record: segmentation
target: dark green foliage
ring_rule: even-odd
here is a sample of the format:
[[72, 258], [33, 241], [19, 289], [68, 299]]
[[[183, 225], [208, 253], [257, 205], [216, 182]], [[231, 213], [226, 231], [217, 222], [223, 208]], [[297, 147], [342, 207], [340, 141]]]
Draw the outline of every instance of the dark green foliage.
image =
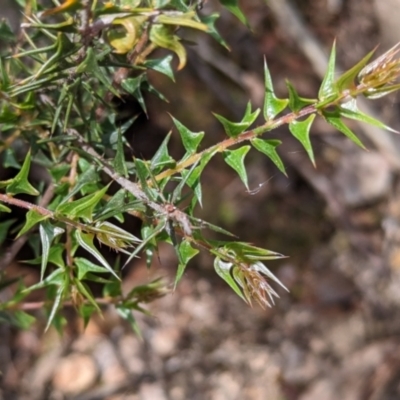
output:
[[[399, 61], [395, 59], [397, 46], [369, 65], [372, 52], [335, 81], [335, 45], [332, 50], [327, 72], [316, 99], [303, 99], [288, 81], [288, 97], [280, 100], [275, 94], [270, 73], [265, 62], [265, 99], [262, 113], [265, 120], [252, 129], [261, 111], [248, 103], [241, 121], [235, 123], [215, 113], [226, 134], [226, 139], [205, 149], [203, 144], [204, 132], [194, 132], [172, 117], [185, 153], [179, 160], [169, 154], [170, 132], [150, 160], [133, 157], [125, 133], [137, 117], [122, 121], [112, 102], [132, 95], [146, 112], [145, 91], [164, 97], [149, 83], [147, 72], [153, 70], [175, 80], [171, 60], [177, 56], [180, 70], [185, 66], [187, 54], [179, 35], [179, 27], [206, 32], [226, 47], [214, 25], [219, 15], [200, 16], [196, 1], [176, 0], [93, 1], [91, 9], [84, 0], [74, 0], [46, 10], [41, 1], [33, 2], [18, 41], [4, 20], [0, 24], [0, 37], [3, 47], [0, 59], [0, 150], [4, 166], [16, 172], [13, 178], [0, 182], [0, 244], [13, 232], [19, 237], [29, 237], [31, 243], [36, 243], [33, 259], [25, 262], [38, 268], [40, 281], [26, 288], [22, 279], [10, 279], [5, 271], [0, 276], [0, 290], [14, 286], [13, 299], [0, 304], [0, 320], [28, 328], [34, 318], [24, 312], [25, 297], [34, 290], [42, 289], [46, 295], [40, 305], [48, 315], [47, 328], [51, 325], [62, 331], [65, 322], [60, 311], [65, 306], [74, 306], [86, 325], [93, 313], [99, 313], [103, 304], [113, 305], [121, 317], [129, 322], [135, 331], [139, 330], [132, 311], [146, 312], [142, 305], [165, 294], [166, 290], [161, 280], [133, 288], [127, 295], [122, 292], [122, 268], [137, 257], [145, 257], [149, 268], [161, 241], [173, 246], [176, 252], [175, 287], [182, 277], [189, 262], [202, 250], [214, 256], [214, 270], [245, 302], [257, 301], [262, 307], [270, 306], [278, 295], [268, 282], [283, 286], [264, 264], [283, 255], [235, 240], [229, 232], [195, 216], [196, 206], [203, 203], [201, 181], [202, 173], [212, 158], [220, 152], [226, 164], [233, 169], [248, 189], [245, 159], [252, 147], [265, 155], [285, 174], [285, 167], [277, 151], [281, 141], [270, 137], [261, 137], [280, 125], [287, 125], [291, 133], [303, 146], [313, 165], [315, 161], [310, 133], [314, 119], [320, 116], [358, 145], [363, 145], [342, 119], [354, 119], [388, 129], [384, 124], [358, 110], [355, 99], [359, 96], [378, 97], [398, 89]], [[30, 175], [32, 163], [44, 167], [51, 182], [35, 182]], [[141, 237], [136, 237], [120, 224], [134, 217], [142, 221]], [[247, 21], [236, 0], [220, 0], [221, 4], [243, 22]], [[26, 223], [18, 225], [12, 211], [15, 206], [26, 210]], [[101, 245], [119, 253], [114, 264], [104, 256]], [[215, 241], [208, 238], [207, 229], [229, 237], [229, 241]], [[161, 58], [152, 58], [153, 50], [162, 48], [172, 52]], [[103, 290], [101, 297], [91, 291], [93, 283], [100, 284]], [[23, 162], [15, 154], [16, 147], [26, 150]], [[20, 7], [26, 7], [25, 0], [19, 0]]]

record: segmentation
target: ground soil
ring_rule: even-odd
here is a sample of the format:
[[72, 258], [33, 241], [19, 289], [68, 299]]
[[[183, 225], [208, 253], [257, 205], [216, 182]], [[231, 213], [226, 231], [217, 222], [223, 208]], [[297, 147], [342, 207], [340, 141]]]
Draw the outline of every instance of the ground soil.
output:
[[[140, 340], [112, 309], [105, 309], [105, 318], [95, 318], [84, 331], [70, 309], [65, 311], [70, 323], [62, 337], [52, 330], [43, 334], [43, 321], [28, 331], [22, 331], [0, 324], [0, 400], [64, 399], [87, 400], [248, 400], [394, 400], [400, 398], [400, 252], [400, 213], [398, 172], [371, 143], [367, 154], [323, 123], [317, 123], [312, 133], [318, 169], [312, 167], [304, 152], [284, 127], [276, 131], [276, 137], [284, 141], [281, 154], [287, 166], [288, 179], [259, 154], [251, 153], [249, 161], [250, 194], [221, 160], [215, 160], [203, 177], [204, 207], [199, 216], [232, 230], [243, 240], [288, 255], [286, 259], [267, 265], [291, 291], [280, 290], [275, 306], [266, 310], [246, 305], [214, 273], [211, 258], [202, 254], [192, 263], [175, 291], [148, 305], [153, 317], [136, 315], [144, 337]], [[191, 49], [188, 68], [177, 74], [178, 91], [164, 79], [154, 75], [154, 84], [165, 92], [171, 101], [166, 105], [153, 98], [149, 99], [149, 120], [141, 120], [132, 133], [132, 142], [143, 153], [152, 150], [155, 141], [171, 128], [166, 110], [195, 131], [205, 130], [210, 144], [224, 134], [211, 112], [239, 120], [249, 98], [258, 103], [263, 70], [263, 56], [267, 59], [278, 92], [285, 93], [285, 78], [289, 79], [304, 97], [315, 97], [320, 81], [296, 40], [289, 36], [263, 0], [242, 1], [243, 9], [249, 19], [252, 32], [224, 11], [218, 27], [232, 49], [230, 53], [207, 41], [209, 47], [241, 72], [241, 81], [234, 82], [214, 66], [204, 61], [198, 48]], [[337, 39], [338, 59], [343, 68], [349, 68], [380, 42], [382, 21], [378, 18], [372, 0], [318, 1], [293, 1], [306, 26], [328, 53], [333, 40]], [[149, 272], [140, 259], [126, 271], [125, 290], [159, 275], [172, 282], [177, 267], [173, 249], [165, 246]], [[400, 130], [398, 97], [373, 105], [385, 121]], [[205, 6], [204, 13], [219, 6], [210, 0]], [[178, 139], [172, 142], [172, 152], [180, 153]], [[20, 265], [14, 263], [16, 274], [24, 272]], [[362, 130], [354, 124], [354, 131], [362, 137]]]

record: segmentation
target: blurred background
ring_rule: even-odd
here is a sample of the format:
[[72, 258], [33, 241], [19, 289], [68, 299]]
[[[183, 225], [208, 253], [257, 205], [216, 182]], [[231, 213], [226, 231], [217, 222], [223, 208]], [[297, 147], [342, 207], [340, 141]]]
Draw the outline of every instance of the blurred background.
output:
[[[273, 308], [263, 311], [256, 305], [252, 308], [243, 303], [214, 272], [212, 259], [205, 254], [198, 255], [190, 265], [176, 291], [148, 305], [153, 316], [136, 315], [144, 338], [139, 340], [111, 309], [106, 309], [104, 318], [95, 318], [84, 331], [71, 311], [65, 310], [70, 322], [62, 338], [52, 329], [43, 335], [44, 324], [39, 323], [28, 331], [19, 331], [6, 325], [0, 325], [0, 399], [153, 400], [377, 400], [400, 399], [400, 137], [353, 122], [349, 124], [365, 143], [369, 151], [363, 151], [332, 128], [317, 120], [311, 132], [318, 166], [314, 169], [301, 147], [289, 134], [286, 126], [273, 131], [272, 137], [284, 141], [278, 150], [287, 167], [288, 178], [281, 174], [271, 162], [253, 151], [247, 159], [250, 192], [217, 156], [203, 175], [204, 208], [197, 215], [237, 234], [241, 240], [285, 254], [288, 258], [267, 265], [291, 291], [287, 293], [277, 287], [280, 297]], [[192, 130], [206, 132], [205, 144], [212, 144], [225, 136], [212, 111], [233, 120], [240, 120], [249, 99], [257, 108], [264, 102], [263, 63], [267, 60], [277, 94], [286, 96], [285, 79], [289, 79], [302, 96], [314, 98], [317, 93], [333, 41], [337, 40], [338, 73], [349, 68], [378, 44], [377, 54], [384, 52], [400, 40], [400, 0], [394, 0], [248, 0], [239, 2], [250, 23], [250, 30], [220, 7], [217, 1], [207, 0], [202, 13], [222, 12], [217, 27], [232, 51], [227, 51], [205, 35], [181, 32], [189, 44], [189, 65], [176, 75], [176, 85], [156, 73], [151, 75], [152, 84], [168, 96], [169, 104], [152, 97], [148, 98], [149, 119], [140, 116], [128, 136], [136, 154], [149, 158], [172, 125], [167, 111]], [[140, 259], [130, 266], [124, 284], [127, 290], [161, 275], [168, 282], [173, 282], [177, 264], [173, 249], [165, 245], [150, 271]], [[376, 101], [359, 103], [363, 110], [376, 116], [395, 129], [400, 130], [399, 96], [395, 94]], [[2, 0], [1, 14], [17, 29], [19, 16], [12, 0]], [[179, 139], [175, 134], [171, 154], [182, 154]], [[16, 275], [32, 273], [15, 262], [12, 267]], [[128, 114], [138, 107], [130, 105], [120, 111]]]

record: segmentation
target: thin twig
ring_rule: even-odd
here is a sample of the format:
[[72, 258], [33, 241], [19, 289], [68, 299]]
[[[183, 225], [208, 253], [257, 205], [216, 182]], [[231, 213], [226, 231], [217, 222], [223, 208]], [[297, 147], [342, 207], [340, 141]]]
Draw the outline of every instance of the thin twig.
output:
[[[16, 240], [5, 252], [4, 256], [0, 261], [0, 271], [6, 269], [14, 259], [29, 238], [30, 231], [29, 231], [23, 235]], [[38, 206], [32, 204], [30, 209], [34, 209], [42, 211], [47, 213], [51, 213], [45, 208], [53, 198], [54, 188], [53, 184], [50, 184], [47, 188], [43, 196], [40, 201]], [[5, 194], [1, 196], [6, 196]]]

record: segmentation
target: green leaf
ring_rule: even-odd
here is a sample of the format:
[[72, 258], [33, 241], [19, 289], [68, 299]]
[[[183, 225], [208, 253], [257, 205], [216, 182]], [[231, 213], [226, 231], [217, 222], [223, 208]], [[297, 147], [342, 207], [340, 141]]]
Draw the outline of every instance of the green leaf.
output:
[[208, 29], [207, 25], [204, 24], [193, 19], [195, 15], [193, 12], [189, 12], [185, 14], [180, 13], [175, 15], [169, 15], [161, 14], [155, 18], [155, 22], [166, 25], [181, 26], [187, 27], [203, 31], [207, 31]]
[[26, 214], [26, 221], [24, 225], [19, 232], [17, 236], [17, 238], [21, 236], [31, 229], [32, 227], [41, 221], [45, 220], [46, 219], [50, 217], [47, 215], [40, 214], [40, 213], [33, 209], [29, 210]]
[[258, 116], [260, 112], [260, 109], [256, 109], [253, 113], [251, 109], [251, 104], [249, 101], [246, 107], [245, 114], [241, 122], [244, 122], [248, 124], [248, 127], [250, 127], [254, 122]]
[[10, 167], [20, 170], [22, 168], [21, 167], [20, 163], [16, 160], [14, 150], [11, 148], [7, 148], [3, 153], [3, 161], [2, 163], [5, 168], [9, 168]]
[[273, 86], [272, 80], [266, 60], [264, 58], [264, 70], [265, 90], [265, 94], [263, 112], [264, 117], [266, 121], [272, 120], [275, 116], [282, 112], [287, 106], [289, 101], [288, 99], [280, 99], [276, 97]]
[[48, 330], [52, 323], [60, 306], [69, 286], [69, 279], [65, 278], [61, 285], [58, 287], [50, 313], [48, 319], [45, 330], [45, 332]]
[[142, 87], [146, 81], [146, 77], [143, 73], [138, 76], [133, 78], [127, 78], [122, 81], [121, 85], [123, 89], [137, 99], [137, 100], [145, 113], [147, 114], [146, 104], [145, 103], [143, 97], [142, 91]]
[[246, 122], [241, 122], [235, 123], [228, 120], [224, 117], [215, 113], [212, 114], [220, 121], [224, 128], [226, 134], [230, 137], [236, 137], [246, 130], [246, 129], [248, 125]]
[[52, 242], [55, 237], [62, 234], [64, 231], [64, 229], [54, 226], [48, 221], [44, 221], [44, 222], [40, 224], [39, 229], [42, 247], [42, 253], [41, 270], [40, 279], [43, 280], [44, 275], [47, 264]]
[[5, 221], [0, 223], [0, 246], [3, 243], [7, 235], [8, 231], [10, 227], [16, 220], [17, 219], [9, 219]]
[[73, 18], [69, 17], [68, 19], [62, 22], [53, 24], [45, 23], [47, 24], [39, 23], [31, 23], [30, 26], [32, 28], [41, 29], [44, 31], [54, 31], [68, 33], [78, 33], [78, 28], [74, 22]]
[[317, 100], [313, 99], [309, 99], [300, 97], [295, 89], [289, 81], [285, 81], [289, 92], [289, 107], [293, 112], [297, 113], [302, 109], [307, 106], [313, 104], [317, 102]]
[[339, 92], [343, 92], [344, 90], [353, 89], [355, 86], [355, 80], [359, 73], [364, 67], [375, 52], [375, 49], [370, 52], [361, 60], [354, 66], [347, 71], [338, 78], [335, 84]]
[[161, 297], [166, 294], [167, 290], [163, 282], [162, 278], [156, 278], [150, 282], [145, 284], [133, 287], [132, 289], [125, 297], [126, 300], [134, 301], [139, 302], [148, 302], [154, 299]]
[[12, 318], [11, 312], [8, 312], [0, 310], [0, 323], [12, 325], [16, 325], [16, 324]]
[[142, 243], [137, 246], [135, 250], [131, 253], [129, 257], [126, 261], [124, 265], [125, 266], [135, 257], [139, 254], [140, 251], [148, 247], [153, 245], [156, 237], [165, 229], [167, 221], [165, 219], [161, 219], [156, 227], [151, 227], [151, 228], [146, 226], [142, 228], [142, 235], [143, 239]]
[[124, 79], [121, 83], [122, 88], [128, 92], [126, 93], [128, 93], [136, 97], [145, 79], [145, 78], [144, 74], [140, 74], [139, 76], [135, 77], [131, 77]]
[[113, 280], [112, 281], [104, 285], [102, 293], [103, 293], [103, 297], [111, 297], [115, 298], [122, 295], [121, 281], [117, 281]]
[[[9, 85], [10, 85], [10, 77], [8, 73], [7, 69], [5, 65], [5, 61], [3, 57], [0, 56], [0, 85], [1, 89], [5, 91], [7, 90]], [[1, 112], [0, 115], [2, 114]], [[1, 121], [1, 117], [0, 119]]]
[[132, 310], [126, 307], [121, 305], [117, 305], [116, 308], [117, 311], [120, 316], [129, 323], [134, 331], [138, 336], [138, 337], [142, 338], [141, 332], [138, 324], [136, 320], [133, 315]]
[[198, 218], [193, 217], [189, 217], [190, 221], [192, 221], [195, 225], [196, 223], [199, 228], [207, 228], [215, 232], [216, 232], [232, 237], [236, 237], [235, 235], [228, 231], [218, 226], [217, 226], [205, 221]]
[[74, 282], [78, 290], [89, 302], [96, 310], [99, 314], [101, 314], [101, 310], [99, 306], [96, 302], [92, 293], [90, 289], [85, 283], [75, 279]]
[[126, 163], [125, 158], [123, 144], [121, 131], [119, 129], [118, 133], [117, 150], [117, 151], [114, 159], [112, 164], [116, 172], [120, 175], [124, 177], [128, 177], [128, 172]]
[[16, 37], [12, 30], [7, 21], [7, 19], [4, 19], [0, 20], [0, 41], [5, 44], [7, 43], [11, 43], [15, 41], [16, 41]]
[[[159, 9], [164, 7], [168, 5], [170, 5], [171, 0], [151, 0], [151, 4], [154, 8]], [[178, 6], [180, 11], [185, 11], [187, 10], [187, 6], [185, 6], [183, 1], [181, 0], [176, 0], [174, 5], [175, 7]]]
[[84, 328], [86, 328], [93, 314], [96, 310], [92, 305], [85, 303], [84, 303], [79, 306], [79, 315], [82, 319]]
[[[126, 189], [120, 189], [109, 199], [107, 201], [104, 206], [97, 213], [95, 217], [95, 221], [111, 218], [112, 216], [116, 216], [122, 212], [125, 212], [127, 193]], [[123, 219], [119, 222], [123, 222]]]
[[148, 185], [147, 180], [150, 176], [150, 170], [148, 164], [149, 163], [138, 158], [135, 158], [134, 161], [136, 171], [136, 175], [139, 179], [142, 189], [150, 200], [157, 201], [159, 194], [159, 193]]
[[227, 242], [223, 244], [223, 250], [231, 256], [235, 258], [238, 258], [242, 261], [246, 262], [250, 262], [262, 260], [271, 260], [280, 259], [286, 257], [281, 254], [267, 249], [261, 248], [245, 242], [240, 242], [236, 241], [234, 242]]
[[65, 59], [79, 50], [77, 44], [71, 42], [68, 35], [58, 32], [56, 37], [56, 41], [52, 47], [50, 51], [51, 56], [46, 60], [35, 74], [28, 79], [31, 80], [36, 80], [36, 83], [38, 83], [37, 79], [49, 74], [54, 71], [60, 72], [60, 68], [61, 60]]
[[27, 292], [31, 292], [35, 290], [43, 288], [51, 285], [58, 286], [62, 285], [65, 279], [65, 271], [62, 269], [57, 269], [54, 271], [43, 280], [29, 287], [24, 291]]
[[259, 151], [263, 153], [269, 157], [273, 163], [277, 166], [280, 171], [287, 176], [284, 165], [276, 150], [276, 149], [282, 142], [279, 140], [270, 139], [266, 140], [255, 138], [251, 140], [252, 145]]
[[58, 314], [56, 313], [52, 322], [52, 326], [53, 326], [61, 338], [61, 336], [66, 333], [65, 332], [67, 328], [68, 322], [66, 318], [63, 314], [59, 313]]
[[203, 154], [201, 158], [200, 163], [193, 171], [189, 170], [184, 170], [181, 172], [183, 179], [185, 179], [188, 186], [192, 189], [195, 196], [193, 199], [191, 206], [191, 210], [195, 205], [197, 200], [202, 208], [202, 191], [200, 178], [202, 172], [215, 153], [215, 151], [210, 151], [212, 152], [207, 152]]
[[295, 138], [302, 144], [306, 151], [313, 165], [315, 166], [315, 160], [312, 146], [310, 138], [310, 129], [313, 122], [315, 118], [316, 114], [311, 114], [308, 118], [302, 121], [295, 120], [290, 123], [289, 126], [290, 131]]
[[13, 195], [17, 194], [22, 193], [28, 194], [34, 196], [38, 196], [40, 193], [29, 183], [28, 178], [30, 168], [31, 160], [31, 152], [29, 151], [26, 156], [22, 167], [16, 177], [12, 179], [10, 184], [8, 184], [6, 189], [7, 193]]
[[152, 156], [151, 165], [151, 169], [152, 171], [156, 169], [161, 167], [166, 168], [172, 168], [176, 163], [174, 159], [169, 155], [168, 148], [168, 144], [171, 137], [171, 131], [165, 138], [153, 157]]
[[13, 324], [24, 330], [26, 330], [30, 328], [35, 321], [35, 318], [25, 312], [20, 310], [17, 310], [13, 312], [12, 318]]
[[335, 82], [335, 74], [336, 52], [336, 41], [334, 41], [331, 52], [328, 64], [328, 67], [321, 85], [319, 90], [318, 97], [321, 101], [326, 99], [333, 95], [337, 95], [338, 91]]
[[186, 267], [189, 261], [199, 253], [199, 250], [196, 249], [192, 247], [189, 241], [185, 240], [183, 240], [178, 247], [179, 261], [178, 269], [177, 271], [174, 285], [175, 287], [182, 277]]
[[5, 212], [10, 213], [11, 211], [12, 210], [8, 207], [0, 203], [0, 212]]
[[58, 164], [51, 168], [49, 168], [49, 171], [53, 179], [57, 182], [59, 181], [67, 174], [71, 167], [69, 164]]
[[[3, 301], [0, 305], [0, 309], [7, 309], [10, 307], [11, 311], [14, 305], [21, 303], [23, 299], [25, 299], [28, 295], [27, 289], [23, 281], [24, 276], [20, 275], [19, 277], [15, 279], [15, 282], [18, 282], [11, 290], [12, 295], [6, 297], [9, 301]], [[12, 284], [13, 279], [5, 279], [5, 282], [2, 282], [5, 276], [3, 273], [3, 277], [0, 280], [1, 284], [0, 285], [2, 290]]]
[[167, 56], [159, 59], [155, 59], [147, 60], [142, 64], [147, 68], [152, 69], [165, 75], [170, 78], [175, 83], [175, 79], [173, 71], [171, 67], [172, 55]]
[[172, 204], [178, 204], [183, 200], [182, 195], [182, 191], [184, 187], [187, 183], [191, 175], [194, 173], [196, 174], [196, 170], [197, 166], [200, 161], [201, 160], [197, 160], [191, 167], [189, 171], [186, 171], [186, 173], [181, 174], [181, 179], [179, 183], [175, 188], [172, 193], [171, 200], [170, 200]]
[[382, 86], [384, 87], [376, 88], [370, 88], [366, 90], [363, 94], [366, 98], [371, 99], [377, 99], [383, 97], [400, 89], [400, 84], [395, 84], [397, 85]]
[[110, 247], [118, 251], [123, 251], [123, 249], [127, 247], [131, 247], [133, 243], [139, 243], [142, 241], [136, 237], [125, 230], [107, 221], [100, 221], [95, 224], [96, 237], [99, 242], [105, 244]]
[[56, 214], [57, 213], [64, 215], [72, 219], [77, 218], [81, 218], [88, 222], [92, 222], [93, 220], [94, 209], [108, 190], [109, 184], [102, 189], [94, 193], [77, 200], [59, 205], [56, 210]]
[[[60, 243], [53, 245], [50, 248], [48, 256], [48, 263], [51, 263], [57, 266], [62, 269], [63, 269], [65, 268], [65, 264], [63, 254], [65, 250], [65, 248], [64, 244]], [[43, 258], [42, 260], [42, 256], [39, 256], [32, 260], [23, 261], [25, 262], [23, 263], [34, 265], [42, 264]]]
[[216, 272], [234, 291], [237, 295], [245, 301], [246, 301], [245, 297], [244, 297], [240, 288], [237, 284], [232, 276], [231, 271], [233, 267], [233, 264], [231, 263], [226, 262], [222, 261], [219, 257], [216, 257], [214, 261], [214, 268]]
[[394, 133], [399, 133], [399, 132], [386, 125], [373, 117], [366, 114], [361, 111], [357, 108], [356, 99], [352, 99], [352, 100], [346, 103], [342, 104], [339, 110], [341, 116], [347, 118], [363, 122], [378, 127], [378, 128], [387, 130]]
[[80, 246], [90, 253], [94, 257], [103, 265], [105, 269], [113, 275], [119, 280], [121, 280], [116, 273], [108, 263], [102, 255], [93, 244], [94, 235], [90, 234], [84, 233], [78, 230], [75, 231], [75, 236]]
[[225, 150], [222, 154], [225, 162], [235, 170], [248, 190], [248, 185], [247, 174], [244, 162], [245, 157], [250, 149], [250, 146], [247, 145], [235, 150]]
[[81, 158], [79, 164], [80, 168], [83, 172], [80, 174], [74, 187], [63, 200], [62, 204], [66, 203], [71, 197], [75, 196], [78, 192], [82, 191], [82, 194], [84, 194], [86, 188], [92, 186], [98, 182], [100, 178], [97, 169], [96, 165], [85, 164]]
[[251, 113], [251, 103], [249, 102], [246, 108], [245, 114], [241, 122], [236, 123], [232, 122], [221, 116], [217, 114], [213, 113], [216, 118], [220, 121], [223, 126], [226, 133], [229, 137], [236, 137], [246, 130], [256, 119], [259, 114], [260, 110], [258, 109]]
[[176, 127], [177, 128], [182, 140], [182, 142], [188, 154], [191, 154], [195, 153], [204, 136], [204, 132], [198, 132], [196, 133], [191, 131], [182, 124], [172, 116], [171, 117]]
[[201, 22], [208, 26], [208, 34], [221, 45], [227, 49], [228, 50], [230, 50], [228, 45], [225, 40], [221, 37], [215, 26], [215, 22], [219, 17], [219, 13], [215, 13], [210, 15], [204, 16], [200, 16], [200, 18]]
[[86, 278], [86, 275], [92, 272], [99, 273], [105, 273], [107, 272], [104, 268], [99, 266], [84, 258], [80, 258], [76, 257], [75, 259], [74, 257], [74, 264], [76, 265], [78, 272], [78, 280], [82, 280]]
[[65, 246], [63, 243], [59, 243], [51, 246], [48, 258], [48, 262], [53, 264], [63, 269], [65, 268], [65, 264], [63, 254], [65, 250]]
[[249, 24], [245, 16], [240, 9], [238, 4], [238, 0], [220, 0], [220, 3], [234, 15], [241, 21], [244, 25], [249, 26]]
[[87, 73], [89, 76], [93, 76], [97, 78], [107, 89], [117, 97], [120, 97], [119, 93], [116, 90], [112, 85], [108, 73], [104, 72], [98, 64], [95, 51], [93, 47], [89, 46], [86, 52], [86, 56], [82, 63], [76, 68], [76, 73], [79, 74]]
[[326, 121], [337, 129], [341, 132], [356, 144], [362, 148], [365, 149], [365, 147], [361, 141], [358, 138], [344, 123], [341, 119], [340, 111], [341, 110], [337, 109], [333, 111], [324, 110], [322, 113], [323, 116]]
[[[166, 5], [170, 8], [173, 8], [179, 11], [185, 12], [190, 11], [189, 5], [188, 5], [186, 0], [152, 0], [152, 3], [155, 4], [160, 3]], [[155, 7], [158, 8], [160, 7]]]
[[143, 160], [139, 158], [135, 158], [134, 161], [135, 165], [135, 169], [136, 175], [139, 179], [140, 184], [148, 196], [151, 196], [149, 185], [147, 183], [147, 179], [149, 179], [150, 175], [150, 169], [148, 165], [148, 161], [143, 161]]
[[199, 164], [192, 172], [189, 170], [185, 170], [181, 171], [182, 178], [186, 180], [186, 184], [192, 189], [194, 196], [192, 200], [191, 205], [188, 211], [191, 212], [195, 206], [198, 201], [202, 208], [202, 190], [200, 178], [203, 167]]
[[105, 220], [114, 217], [120, 222], [124, 221], [123, 213], [130, 211], [135, 211], [143, 214], [147, 209], [141, 201], [129, 201], [129, 197], [125, 189], [120, 189], [114, 196], [109, 199], [103, 208], [96, 214], [95, 219], [97, 221]]

